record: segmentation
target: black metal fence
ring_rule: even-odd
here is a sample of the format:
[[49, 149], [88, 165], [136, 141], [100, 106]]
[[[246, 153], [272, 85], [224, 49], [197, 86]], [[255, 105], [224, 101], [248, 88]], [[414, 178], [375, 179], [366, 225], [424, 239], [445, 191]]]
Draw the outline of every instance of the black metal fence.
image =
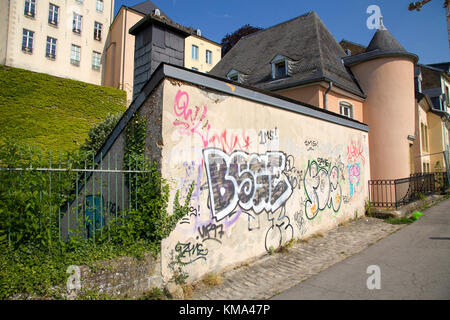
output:
[[433, 194], [444, 190], [449, 187], [448, 180], [446, 172], [424, 173], [412, 174], [410, 177], [406, 178], [391, 180], [369, 180], [369, 199], [370, 205], [376, 207], [397, 208], [419, 199], [424, 196]]

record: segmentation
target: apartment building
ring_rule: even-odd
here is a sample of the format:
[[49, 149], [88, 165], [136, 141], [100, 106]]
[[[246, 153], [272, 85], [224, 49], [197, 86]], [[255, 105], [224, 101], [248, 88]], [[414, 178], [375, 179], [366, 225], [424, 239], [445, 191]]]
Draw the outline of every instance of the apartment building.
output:
[[5, 4], [0, 9], [0, 64], [82, 81], [98, 85], [102, 84], [102, 63], [106, 40], [114, 12], [114, 0], [6, 0]]

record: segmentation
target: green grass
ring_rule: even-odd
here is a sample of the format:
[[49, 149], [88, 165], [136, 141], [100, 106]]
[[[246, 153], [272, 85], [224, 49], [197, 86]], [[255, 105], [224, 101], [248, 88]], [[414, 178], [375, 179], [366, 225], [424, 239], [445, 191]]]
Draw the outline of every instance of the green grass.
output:
[[414, 222], [414, 220], [410, 218], [406, 217], [395, 218], [391, 217], [392, 218], [386, 218], [385, 221], [386, 223], [393, 224], [409, 224], [413, 222]]
[[45, 152], [51, 151], [73, 151], [83, 144], [89, 130], [93, 125], [103, 121], [108, 113], [124, 112], [126, 108], [126, 93], [120, 90], [52, 76], [45, 74], [0, 65], [0, 142], [10, 137], [34, 148], [41, 149]]

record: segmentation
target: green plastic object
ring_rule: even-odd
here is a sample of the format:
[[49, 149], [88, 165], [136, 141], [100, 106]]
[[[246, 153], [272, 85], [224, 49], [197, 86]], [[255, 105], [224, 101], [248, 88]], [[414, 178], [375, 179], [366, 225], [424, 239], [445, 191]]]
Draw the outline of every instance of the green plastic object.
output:
[[419, 220], [418, 219], [425, 214], [422, 213], [417, 211], [412, 214], [412, 218], [415, 220]]

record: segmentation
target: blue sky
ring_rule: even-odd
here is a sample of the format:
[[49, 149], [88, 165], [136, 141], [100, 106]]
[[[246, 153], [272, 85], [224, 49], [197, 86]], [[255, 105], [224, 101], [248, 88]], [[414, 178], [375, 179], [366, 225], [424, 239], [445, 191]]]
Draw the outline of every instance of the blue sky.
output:
[[[433, 0], [425, 5], [420, 12], [414, 11], [408, 11], [409, 0], [253, 0], [152, 0], [155, 4], [173, 20], [183, 25], [201, 29], [203, 36], [219, 43], [224, 35], [232, 32], [245, 24], [266, 28], [298, 16], [310, 11], [315, 11], [325, 24], [338, 42], [345, 39], [368, 46], [375, 31], [367, 28], [366, 21], [371, 15], [365, 12], [370, 5], [377, 5], [381, 10], [384, 24], [397, 40], [409, 51], [419, 56], [419, 63], [434, 63], [446, 61], [450, 61], [450, 53], [447, 32], [445, 10], [443, 6], [444, 0]], [[144, 0], [115, 0], [115, 12], [117, 13], [121, 5], [132, 6]]]

